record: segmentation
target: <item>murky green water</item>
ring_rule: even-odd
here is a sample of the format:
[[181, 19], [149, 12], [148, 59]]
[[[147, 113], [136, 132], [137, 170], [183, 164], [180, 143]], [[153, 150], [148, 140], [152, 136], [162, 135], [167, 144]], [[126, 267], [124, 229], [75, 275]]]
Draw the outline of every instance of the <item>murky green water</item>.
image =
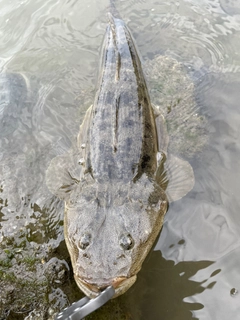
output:
[[[0, 0], [0, 69], [2, 73], [24, 73], [29, 87], [21, 79], [14, 84], [10, 76], [0, 78], [0, 284], [0, 319], [51, 319], [56, 312], [82, 296], [72, 277], [70, 261], [64, 242], [63, 231], [63, 204], [49, 193], [44, 182], [46, 168], [53, 157], [67, 149], [76, 135], [85, 112], [93, 99], [101, 44], [106, 25], [106, 13], [109, 5], [108, 1], [42, 0], [16, 1]], [[202, 135], [206, 133], [208, 137], [196, 154], [190, 152], [187, 156], [194, 169], [196, 180], [195, 188], [184, 198], [172, 204], [166, 216], [163, 230], [154, 250], [147, 259], [135, 285], [125, 294], [91, 315], [88, 319], [176, 319], [180, 320], [197, 319], [237, 319], [239, 315], [240, 301], [240, 275], [239, 271], [240, 255], [240, 203], [239, 199], [240, 181], [240, 119], [239, 112], [240, 90], [240, 1], [213, 0], [150, 1], [116, 1], [117, 8], [131, 30], [143, 59], [148, 62], [161, 53], [173, 57], [183, 64], [195, 86], [194, 90], [198, 114], [206, 120], [207, 126], [193, 145], [201, 141]], [[160, 92], [149, 80], [149, 89], [157, 103]], [[16, 102], [10, 95], [5, 83], [11, 84]]]

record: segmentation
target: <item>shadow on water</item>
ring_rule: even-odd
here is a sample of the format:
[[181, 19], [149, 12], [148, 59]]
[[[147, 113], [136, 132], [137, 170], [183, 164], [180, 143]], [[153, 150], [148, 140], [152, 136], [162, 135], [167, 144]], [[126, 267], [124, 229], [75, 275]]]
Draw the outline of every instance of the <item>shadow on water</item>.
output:
[[[201, 310], [204, 306], [200, 303], [188, 303], [184, 302], [184, 298], [201, 293], [205, 288], [201, 285], [206, 281], [192, 281], [191, 279], [198, 271], [208, 267], [214, 262], [208, 261], [194, 261], [174, 263], [174, 261], [164, 259], [160, 251], [153, 251], [145, 262], [143, 268], [138, 277], [138, 280], [132, 290], [126, 293], [126, 298], [129, 302], [128, 307], [130, 306], [130, 311], [133, 315], [132, 319], [146, 319], [150, 318], [154, 320], [161, 319], [184, 320], [197, 319], [192, 316], [192, 310]], [[149, 283], [154, 284], [154, 286], [149, 286]]]
[[[122, 296], [110, 301], [100, 309], [85, 318], [89, 320], [116, 320], [137, 320], [146, 319], [159, 320], [157, 319], [166, 320], [170, 319], [177, 320], [184, 320], [197, 319], [192, 315], [192, 311], [196, 310], [200, 310], [205, 307], [200, 303], [194, 302], [192, 303], [184, 302], [184, 298], [197, 295], [201, 293], [206, 289], [203, 285], [207, 280], [195, 281], [191, 280], [199, 271], [207, 268], [214, 263], [211, 261], [200, 261], [180, 262], [176, 264], [171, 260], [164, 259], [160, 251], [152, 251], [143, 265], [143, 267], [139, 274], [136, 282], [133, 287]], [[210, 289], [210, 285], [207, 287]]]

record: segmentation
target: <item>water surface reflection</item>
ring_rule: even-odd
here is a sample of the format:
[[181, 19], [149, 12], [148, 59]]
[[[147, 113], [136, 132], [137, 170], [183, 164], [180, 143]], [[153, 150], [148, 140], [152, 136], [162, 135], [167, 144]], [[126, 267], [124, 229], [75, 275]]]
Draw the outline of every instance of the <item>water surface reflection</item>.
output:
[[[110, 5], [107, 1], [52, 0], [45, 2], [32, 0], [15, 2], [0, 0], [0, 67], [3, 78], [5, 72], [24, 73], [26, 82], [20, 77], [20, 91], [15, 91], [13, 79], [7, 78], [17, 100], [9, 105], [6, 81], [0, 78], [0, 243], [0, 319], [52, 319], [53, 313], [82, 296], [72, 278], [70, 262], [63, 240], [63, 204], [51, 195], [45, 185], [45, 171], [51, 158], [67, 149], [76, 135], [84, 114], [93, 99], [100, 46], [106, 25], [105, 13]], [[182, 63], [194, 86], [197, 117], [204, 117], [207, 124], [204, 132], [209, 136], [195, 155], [193, 151], [188, 158], [194, 168], [196, 183], [194, 188], [188, 196], [170, 206], [160, 238], [155, 249], [145, 263], [136, 285], [128, 292], [92, 315], [88, 319], [206, 319], [224, 320], [229, 317], [237, 320], [240, 294], [230, 294], [240, 290], [239, 261], [239, 218], [240, 118], [239, 113], [240, 21], [238, 1], [181, 0], [176, 2], [162, 1], [116, 1], [117, 8], [131, 29], [144, 61], [152, 60], [159, 54], [175, 58]], [[152, 87], [153, 82], [149, 81], [149, 86], [154, 102], [163, 101], [153, 94], [163, 94], [162, 87]], [[179, 113], [178, 122], [185, 117]], [[170, 92], [167, 102], [173, 98]]]

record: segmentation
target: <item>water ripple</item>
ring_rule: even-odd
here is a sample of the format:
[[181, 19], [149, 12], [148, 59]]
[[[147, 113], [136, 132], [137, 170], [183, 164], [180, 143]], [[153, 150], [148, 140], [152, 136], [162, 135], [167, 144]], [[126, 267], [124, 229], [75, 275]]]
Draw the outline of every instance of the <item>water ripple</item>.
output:
[[[239, 258], [239, 174], [240, 160], [239, 127], [240, 119], [239, 112], [240, 30], [239, 1], [211, 0], [147, 1], [116, 1], [117, 9], [129, 26], [144, 59], [156, 64], [156, 58], [165, 54], [182, 62], [190, 76], [187, 82], [192, 89], [190, 95], [196, 97], [199, 112], [207, 119], [209, 142], [192, 163], [196, 179], [195, 187], [187, 197], [170, 206], [157, 248], [161, 250], [153, 253], [154, 258], [139, 277], [138, 290], [130, 292], [123, 298], [129, 306], [129, 297], [133, 300], [134, 316], [136, 307], [144, 309], [139, 311], [145, 318], [158, 319], [163, 315], [168, 319], [170, 310], [172, 318], [181, 313], [183, 319], [192, 319], [192, 315], [202, 319], [224, 319], [230, 316], [235, 319], [238, 314], [239, 294], [231, 295], [232, 289], [240, 290], [238, 272]], [[48, 244], [57, 249], [63, 237], [62, 222], [63, 205], [49, 193], [44, 183], [45, 171], [51, 158], [69, 146], [76, 135], [85, 112], [93, 100], [97, 66], [102, 38], [106, 27], [106, 11], [109, 6], [108, 1], [66, 0], [24, 0], [20, 1], [0, 0], [0, 70], [24, 73], [30, 84], [27, 88], [27, 103], [10, 104], [6, 101], [0, 104], [0, 199], [1, 207], [0, 246], [6, 250], [22, 245], [33, 254], [32, 244], [40, 245], [41, 257], [46, 258], [45, 251]], [[149, 80], [150, 92], [161, 93], [156, 99], [161, 104], [164, 98], [170, 103], [174, 97], [167, 90], [171, 84], [170, 73], [165, 70], [163, 80], [166, 85], [166, 97], [156, 88], [160, 78]], [[181, 109], [183, 114], [190, 102], [195, 106], [194, 100], [190, 100], [181, 75], [181, 86], [176, 82], [176, 91], [184, 91], [184, 98]], [[193, 118], [196, 108], [192, 109], [177, 119], [182, 123], [176, 126], [182, 131], [189, 116]], [[172, 142], [173, 152], [177, 148]], [[159, 300], [163, 302], [159, 308]], [[176, 137], [175, 144], [179, 145]]]

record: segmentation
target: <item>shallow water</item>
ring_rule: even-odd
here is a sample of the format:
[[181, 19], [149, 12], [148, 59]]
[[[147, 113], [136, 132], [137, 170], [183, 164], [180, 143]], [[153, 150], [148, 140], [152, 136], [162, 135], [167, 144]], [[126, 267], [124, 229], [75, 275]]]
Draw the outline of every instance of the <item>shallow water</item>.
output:
[[[170, 205], [160, 237], [154, 250], [146, 260], [135, 285], [123, 296], [110, 302], [102, 309], [90, 316], [89, 319], [176, 319], [180, 320], [197, 319], [237, 319], [240, 302], [239, 246], [240, 222], [239, 218], [240, 162], [240, 128], [239, 104], [240, 98], [240, 6], [238, 1], [197, 1], [193, 0], [169, 1], [116, 1], [116, 7], [131, 30], [143, 60], [150, 60], [159, 54], [168, 55], [183, 63], [195, 86], [195, 95], [199, 113], [207, 119], [208, 141], [200, 151], [188, 158], [194, 169], [196, 181], [194, 188], [186, 197]], [[0, 262], [0, 319], [50, 319], [55, 312], [82, 296], [72, 278], [70, 260], [64, 244], [62, 220], [63, 204], [51, 195], [44, 184], [45, 171], [51, 158], [67, 149], [77, 133], [85, 112], [93, 99], [102, 39], [106, 25], [107, 1], [45, 0], [6, 1], [0, 0], [0, 72], [23, 72], [29, 80], [28, 91], [23, 86], [17, 103], [9, 105], [1, 90], [0, 117], [0, 158], [1, 162], [0, 217], [0, 239], [1, 243]], [[149, 88], [152, 93], [151, 81]]]

